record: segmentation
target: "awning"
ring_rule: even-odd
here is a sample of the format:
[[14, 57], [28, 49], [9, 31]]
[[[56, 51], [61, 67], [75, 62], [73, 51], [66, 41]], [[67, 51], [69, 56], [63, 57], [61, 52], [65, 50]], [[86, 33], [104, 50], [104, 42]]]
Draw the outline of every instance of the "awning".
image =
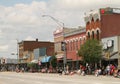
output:
[[49, 62], [51, 57], [52, 56], [45, 56], [47, 57], [43, 57], [41, 61], [43, 63]]
[[64, 54], [57, 54], [56, 57], [58, 59], [60, 59], [64, 57]]
[[119, 57], [118, 51], [117, 53], [113, 54], [110, 58], [111, 60], [114, 59], [118, 59]]
[[35, 59], [30, 62], [32, 63], [38, 63], [38, 60], [35, 60]]
[[[109, 60], [112, 60], [120, 58], [119, 57], [119, 55], [118, 50], [117, 52], [113, 52], [110, 56]], [[108, 60], [105, 55], [104, 57], [103, 55], [103, 59], [107, 59]]]

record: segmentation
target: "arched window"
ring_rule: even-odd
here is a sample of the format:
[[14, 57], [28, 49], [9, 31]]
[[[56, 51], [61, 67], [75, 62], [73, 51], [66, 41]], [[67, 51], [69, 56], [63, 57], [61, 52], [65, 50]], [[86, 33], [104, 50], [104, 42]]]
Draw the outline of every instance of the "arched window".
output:
[[88, 39], [90, 39], [90, 32], [88, 32]]
[[69, 46], [71, 52], [72, 50], [72, 41], [70, 41], [70, 45]]
[[67, 42], [66, 45], [66, 49], [68, 52], [69, 48], [69, 42]]
[[92, 39], [94, 39], [94, 31], [92, 31]]
[[75, 41], [73, 39], [73, 46], [72, 50], [76, 49], [75, 48]]
[[78, 40], [76, 40], [76, 50], [78, 50]]
[[82, 36], [80, 39], [80, 48], [82, 44]]
[[86, 39], [85, 35], [84, 37], [83, 35], [83, 40], [82, 44], [85, 43]]
[[99, 22], [99, 19], [97, 19], [96, 22]]
[[97, 30], [96, 35], [97, 40], [101, 39], [100, 38], [100, 35], [99, 30]]
[[92, 16], [92, 20], [94, 23], [94, 18]]

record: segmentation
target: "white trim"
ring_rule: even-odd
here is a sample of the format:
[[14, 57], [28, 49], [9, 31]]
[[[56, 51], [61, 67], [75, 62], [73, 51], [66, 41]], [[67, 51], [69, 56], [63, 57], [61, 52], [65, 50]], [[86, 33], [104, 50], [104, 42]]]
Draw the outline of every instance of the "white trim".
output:
[[100, 28], [96, 28], [95, 32], [96, 32], [97, 35], [97, 30], [98, 30], [100, 34], [101, 32]]
[[83, 41], [85, 39], [86, 41], [86, 36], [83, 36]]
[[83, 40], [83, 37], [79, 37], [79, 41], [80, 39]]
[[91, 30], [87, 30], [86, 35], [87, 37], [88, 35], [89, 32], [91, 36]]
[[70, 42], [73, 42], [73, 39], [70, 39]]

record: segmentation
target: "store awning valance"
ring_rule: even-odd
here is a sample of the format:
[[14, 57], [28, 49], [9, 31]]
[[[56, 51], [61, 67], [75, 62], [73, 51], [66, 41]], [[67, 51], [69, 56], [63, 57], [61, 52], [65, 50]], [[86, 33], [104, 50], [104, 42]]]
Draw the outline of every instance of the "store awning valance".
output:
[[42, 58], [41, 62], [44, 63], [49, 62], [51, 57], [52, 56], [46, 56]]
[[35, 60], [35, 59], [30, 62], [32, 63], [38, 63], [38, 60]]
[[64, 54], [57, 54], [56, 57], [58, 59], [60, 59], [64, 57]]
[[118, 59], [119, 57], [119, 53], [117, 52], [115, 52], [111, 55], [110, 60], [114, 59]]

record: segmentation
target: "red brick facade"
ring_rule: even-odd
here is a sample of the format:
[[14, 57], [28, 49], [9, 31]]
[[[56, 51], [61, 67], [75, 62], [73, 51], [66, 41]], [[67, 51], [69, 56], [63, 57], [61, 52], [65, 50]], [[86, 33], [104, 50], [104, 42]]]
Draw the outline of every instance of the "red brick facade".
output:
[[[81, 33], [81, 29], [78, 29], [78, 30], [74, 31], [74, 34], [73, 35], [69, 35], [65, 37], [65, 42], [66, 42], [66, 56], [69, 61], [69, 59], [73, 61], [76, 61], [76, 60], [81, 60], [81, 58], [79, 56], [77, 56], [77, 52], [80, 49], [80, 47], [85, 41], [86, 40], [86, 37], [85, 34], [87, 33], [85, 32], [85, 28], [84, 29], [83, 28]], [[68, 32], [72, 34], [73, 32], [72, 33], [70, 32]], [[78, 31], [80, 31], [78, 32]], [[77, 32], [77, 33], [76, 33]]]
[[96, 11], [91, 11], [87, 14], [86, 14], [85, 18], [86, 26], [86, 31], [87, 39], [91, 38], [95, 38], [100, 40], [102, 38], [109, 37], [113, 36], [120, 35], [120, 13], [114, 13], [114, 8], [104, 8], [100, 9]]
[[87, 15], [85, 16], [86, 28], [86, 33], [87, 39], [94, 39], [95, 38], [99, 40], [101, 38], [100, 34], [101, 32], [101, 27], [100, 16], [99, 11], [96, 11], [92, 12], [92, 11]]
[[120, 14], [109, 14], [105, 15], [101, 15], [101, 32], [102, 30], [101, 37], [103, 38], [107, 37], [116, 36], [120, 35]]

